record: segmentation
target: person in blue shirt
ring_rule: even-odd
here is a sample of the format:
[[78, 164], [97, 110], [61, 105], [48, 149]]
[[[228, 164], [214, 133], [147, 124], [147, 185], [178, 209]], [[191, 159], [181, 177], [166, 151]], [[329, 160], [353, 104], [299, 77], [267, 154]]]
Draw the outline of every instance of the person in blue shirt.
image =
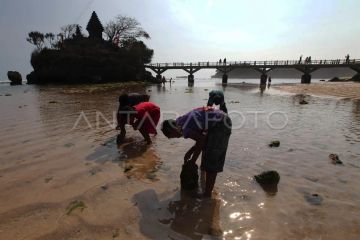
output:
[[187, 151], [184, 157], [184, 163], [195, 163], [201, 152], [202, 156], [201, 166], [202, 174], [205, 178], [205, 186], [204, 197], [211, 197], [218, 172], [222, 172], [225, 160], [232, 125], [231, 120], [227, 114], [220, 110], [209, 107], [201, 107], [193, 110], [175, 120], [165, 120], [162, 124], [162, 131], [167, 138], [177, 138], [184, 137], [185, 139], [189, 138], [195, 141], [195, 145]]

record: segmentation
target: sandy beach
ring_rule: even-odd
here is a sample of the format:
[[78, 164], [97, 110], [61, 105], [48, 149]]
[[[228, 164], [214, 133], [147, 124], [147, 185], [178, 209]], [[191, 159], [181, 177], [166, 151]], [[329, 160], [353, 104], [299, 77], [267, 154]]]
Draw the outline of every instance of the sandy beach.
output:
[[332, 96], [341, 98], [348, 99], [360, 100], [360, 84], [355, 82], [321, 82], [319, 83], [305, 84], [285, 85], [277, 87], [278, 89], [289, 92], [299, 94], [321, 95], [322, 96]]
[[[261, 94], [258, 89], [224, 88], [217, 85], [189, 88], [179, 83], [169, 87], [152, 86], [126, 87], [117, 85], [91, 86], [34, 86], [0, 87], [1, 126], [0, 151], [0, 239], [177, 239], [355, 239], [360, 235], [360, 154], [358, 146], [360, 139], [360, 108], [358, 102], [308, 96], [309, 105], [299, 105], [297, 97], [286, 94], [273, 94], [270, 89]], [[159, 132], [151, 146], [146, 146], [140, 134], [129, 129], [127, 143], [118, 148], [115, 142], [114, 118], [119, 94], [124, 91], [147, 92], [163, 111], [184, 113], [192, 108], [204, 105], [210, 88], [224, 89], [229, 111], [242, 111], [246, 119], [245, 123], [232, 133], [224, 172], [219, 175], [216, 185], [216, 194], [213, 200], [203, 200], [179, 191], [179, 176], [184, 153], [192, 144], [191, 140], [178, 139], [168, 140]], [[267, 195], [253, 179], [254, 175], [266, 170], [277, 170], [281, 177], [278, 193], [274, 196]], [[357, 98], [354, 84], [321, 84], [286, 86], [279, 88], [308, 93], [326, 92], [320, 87], [345, 90], [345, 86], [352, 90], [340, 96]], [[267, 125], [268, 115], [274, 111], [282, 111], [288, 115], [288, 122], [285, 128], [274, 130]], [[329, 162], [328, 155], [333, 152], [338, 154], [345, 165], [337, 167]], [[267, 144], [274, 139], [278, 139], [282, 142], [278, 149], [269, 148]], [[274, 118], [272, 123], [275, 127], [282, 124], [283, 118]], [[253, 110], [261, 111], [255, 128]], [[241, 122], [241, 117], [233, 115], [234, 127]], [[320, 196], [315, 202], [311, 199], [312, 193]]]

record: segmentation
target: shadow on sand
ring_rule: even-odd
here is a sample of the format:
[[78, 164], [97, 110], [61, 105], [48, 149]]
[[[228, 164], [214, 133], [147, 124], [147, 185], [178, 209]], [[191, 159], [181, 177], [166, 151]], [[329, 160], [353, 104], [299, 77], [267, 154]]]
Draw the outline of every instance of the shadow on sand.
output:
[[219, 214], [220, 210], [220, 199], [202, 199], [194, 197], [194, 195], [186, 192], [180, 191], [176, 192], [174, 196], [168, 199], [159, 202], [158, 196], [154, 190], [147, 190], [134, 195], [133, 201], [141, 213], [140, 228], [141, 233], [151, 239], [190, 239], [199, 240], [205, 238], [220, 239], [222, 235], [222, 231], [220, 225], [220, 218]]

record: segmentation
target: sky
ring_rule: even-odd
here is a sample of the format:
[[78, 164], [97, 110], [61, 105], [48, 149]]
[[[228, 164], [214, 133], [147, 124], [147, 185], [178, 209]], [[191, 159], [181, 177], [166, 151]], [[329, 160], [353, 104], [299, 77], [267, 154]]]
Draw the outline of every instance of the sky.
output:
[[[261, 60], [275, 60], [298, 59], [300, 55], [309, 56], [313, 59], [342, 58], [349, 53], [351, 58], [360, 58], [360, 25], [358, 14], [360, 7], [360, 1], [355, 0], [224, 0], [0, 0], [0, 80], [7, 79], [6, 74], [9, 70], [19, 71], [24, 77], [31, 72], [30, 57], [34, 47], [25, 40], [29, 31], [51, 32], [58, 33], [61, 26], [74, 23], [79, 24], [85, 29], [92, 11], [96, 11], [103, 25], [118, 15], [123, 15], [136, 18], [152, 38], [144, 42], [154, 50], [153, 62], [181, 62], [216, 61], [226, 57], [228, 61]], [[196, 74], [206, 75], [210, 72], [200, 72]]]

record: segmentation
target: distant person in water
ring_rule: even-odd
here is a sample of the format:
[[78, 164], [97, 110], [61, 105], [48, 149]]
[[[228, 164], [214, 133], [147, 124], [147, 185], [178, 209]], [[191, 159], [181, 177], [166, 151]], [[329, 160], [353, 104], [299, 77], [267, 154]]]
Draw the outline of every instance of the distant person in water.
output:
[[222, 64], [222, 60], [220, 58], [219, 63], [220, 64]]
[[142, 135], [147, 143], [151, 144], [150, 134], [157, 135], [156, 127], [159, 121], [160, 117], [160, 108], [152, 102], [143, 102], [133, 106], [129, 106], [121, 107], [117, 115], [117, 119], [118, 125], [117, 129], [121, 129], [121, 133], [118, 135], [117, 142], [119, 145], [124, 141], [126, 133], [125, 126], [127, 124], [132, 125], [134, 130], [139, 130]]
[[165, 86], [166, 80], [165, 76], [162, 76], [162, 84], [164, 84]]
[[221, 110], [226, 113], [228, 113], [228, 112], [224, 98], [224, 96], [223, 91], [219, 90], [213, 90], [209, 92], [209, 97], [208, 101], [207, 106], [219, 105], [220, 110]]
[[350, 61], [350, 55], [348, 53], [345, 57], [346, 61], [346, 63], [349, 63]]
[[226, 65], [226, 59], [225, 57], [223, 61], [224, 65]]
[[192, 162], [195, 163], [202, 151], [201, 171], [205, 184], [204, 197], [211, 197], [214, 186], [216, 181], [217, 173], [222, 172], [225, 160], [229, 140], [231, 132], [231, 128], [232, 124], [230, 119], [227, 114], [220, 110], [208, 107], [202, 107], [193, 110], [184, 115], [179, 117], [175, 120], [165, 120], [162, 124], [162, 131], [167, 138], [177, 138], [184, 137], [185, 139], [189, 138], [195, 141], [195, 145], [187, 151], [184, 157], [184, 163]]

